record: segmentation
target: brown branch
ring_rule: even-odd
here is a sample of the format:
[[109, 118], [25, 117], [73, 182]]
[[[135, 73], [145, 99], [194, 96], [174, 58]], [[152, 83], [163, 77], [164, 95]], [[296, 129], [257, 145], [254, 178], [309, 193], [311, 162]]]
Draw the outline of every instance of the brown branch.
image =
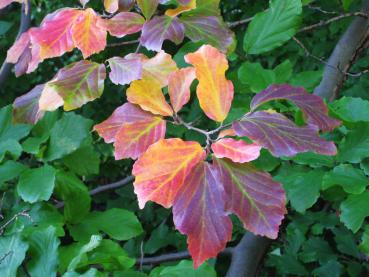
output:
[[135, 44], [140, 42], [140, 40], [133, 40], [131, 41], [125, 41], [121, 42], [113, 43], [108, 44], [107, 47], [117, 47], [125, 45]]
[[228, 23], [228, 27], [231, 28], [237, 27], [237, 26], [241, 25], [246, 24], [252, 21], [254, 17], [250, 17], [250, 18], [243, 19], [238, 21]]
[[[30, 0], [27, 0], [26, 2], [22, 4], [21, 13], [21, 20], [19, 30], [17, 35], [16, 40], [20, 37], [22, 33], [26, 32], [29, 28], [31, 24], [31, 5]], [[8, 63], [5, 60], [0, 69], [0, 86], [1, 88], [4, 84], [4, 83], [12, 69], [13, 65]]]

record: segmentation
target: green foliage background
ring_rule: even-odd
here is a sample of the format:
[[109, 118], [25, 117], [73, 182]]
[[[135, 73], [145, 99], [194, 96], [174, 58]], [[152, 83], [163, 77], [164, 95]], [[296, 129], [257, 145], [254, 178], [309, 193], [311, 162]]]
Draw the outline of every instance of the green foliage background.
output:
[[[57, 272], [64, 276], [130, 276], [224, 276], [229, 264], [227, 257], [210, 261], [195, 272], [190, 261], [164, 263], [157, 267], [139, 266], [139, 257], [186, 250], [185, 238], [174, 230], [170, 212], [152, 203], [148, 204], [144, 210], [139, 210], [131, 185], [112, 191], [92, 196], [87, 193], [93, 188], [119, 180], [131, 174], [131, 161], [114, 161], [112, 146], [106, 144], [91, 131], [91, 126], [107, 118], [116, 107], [125, 101], [124, 89], [107, 82], [103, 97], [72, 113], [51, 112], [36, 125], [12, 125], [10, 103], [37, 84], [50, 80], [61, 67], [82, 58], [80, 53], [76, 51], [61, 58], [45, 61], [36, 72], [17, 79], [11, 74], [0, 90], [0, 180], [1, 199], [0, 276], [26, 276], [25, 269], [32, 276], [55, 276]], [[366, 188], [369, 184], [369, 74], [357, 78], [349, 77], [341, 91], [340, 98], [330, 104], [330, 114], [344, 121], [342, 126], [326, 136], [337, 143], [340, 153], [335, 157], [327, 157], [310, 153], [300, 154], [291, 159], [276, 159], [265, 151], [255, 163], [257, 167], [270, 172], [285, 188], [289, 202], [289, 213], [281, 228], [279, 240], [274, 241], [259, 271], [261, 276], [364, 276], [369, 274], [368, 260], [369, 250], [369, 192]], [[235, 51], [229, 55], [231, 66], [227, 76], [235, 85], [236, 96], [228, 121], [237, 118], [246, 112], [253, 95], [273, 83], [286, 83], [304, 87], [311, 92], [321, 81], [324, 64], [305, 56], [304, 51], [291, 38], [291, 30], [318, 22], [333, 16], [305, 6], [310, 5], [339, 13], [357, 10], [361, 1], [318, 0], [309, 2], [305, 0], [302, 15], [294, 18], [295, 9], [281, 14], [286, 17], [287, 26], [281, 26], [272, 22], [273, 15], [278, 17], [278, 8], [274, 9], [275, 14], [261, 15], [249, 25], [241, 25], [235, 28], [237, 44]], [[352, 19], [348, 18], [297, 36], [314, 55], [327, 58]], [[251, 1], [236, 0], [221, 2], [222, 13], [227, 23], [250, 17], [266, 9], [270, 3], [264, 0]], [[0, 18], [0, 60], [5, 59], [7, 49], [12, 45], [18, 26], [19, 6], [15, 5], [8, 14]], [[44, 16], [60, 7], [77, 5], [76, 1], [52, 1], [32, 0], [32, 23], [37, 26]], [[184, 63], [183, 56], [202, 45], [186, 41], [179, 46], [166, 42], [165, 49], [174, 56], [178, 64]], [[208, 129], [212, 127], [201, 111], [197, 102], [193, 101], [185, 111], [185, 119]], [[122, 56], [135, 50], [135, 46], [109, 48], [92, 58], [97, 62], [116, 55]], [[170, 136], [202, 141], [195, 132], [169, 127]], [[278, 102], [271, 104], [271, 108], [298, 115], [302, 124], [302, 117], [292, 105]], [[241, 224], [233, 217], [235, 229], [231, 245], [237, 244], [244, 232]], [[351, 68], [354, 73], [369, 67], [369, 56], [365, 55]], [[102, 10], [100, 1], [92, 1], [93, 7]], [[260, 27], [269, 29], [262, 33]], [[275, 40], [265, 40], [273, 35]]]

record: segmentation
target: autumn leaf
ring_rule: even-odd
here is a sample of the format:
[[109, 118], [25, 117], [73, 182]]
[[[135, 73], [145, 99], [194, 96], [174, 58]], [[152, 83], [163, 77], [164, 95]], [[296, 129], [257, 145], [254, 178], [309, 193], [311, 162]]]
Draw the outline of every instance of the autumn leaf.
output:
[[142, 60], [139, 58], [128, 58], [114, 57], [107, 60], [109, 64], [111, 71], [109, 75], [111, 81], [115, 84], [125, 85], [130, 83], [141, 78], [143, 69]]
[[126, 92], [128, 101], [132, 103], [140, 106], [143, 110], [153, 112], [151, 113], [166, 116], [171, 116], [173, 112], [171, 108], [168, 103], [167, 103], [163, 94], [159, 83], [155, 81], [150, 81], [143, 79], [141, 80], [137, 80], [131, 83], [131, 85]]
[[136, 13], [132, 12], [121, 12], [109, 19], [101, 19], [97, 21], [98, 26], [106, 30], [113, 36], [121, 38], [127, 35], [132, 34], [139, 32], [142, 28], [145, 20], [142, 16]]
[[313, 126], [297, 126], [291, 121], [283, 115], [275, 112], [258, 111], [245, 116], [239, 121], [233, 122], [233, 127], [238, 136], [245, 136], [251, 139], [260, 145], [268, 149], [275, 157], [288, 156], [292, 156], [298, 153], [310, 151], [326, 155], [335, 155], [337, 150], [334, 143], [326, 141], [319, 136], [317, 127]]
[[147, 20], [149, 20], [155, 12], [158, 6], [159, 2], [159, 0], [136, 0], [137, 3], [142, 12]]
[[196, 0], [188, 0], [190, 1], [186, 1], [182, 3], [180, 3], [180, 4], [177, 8], [173, 9], [169, 9], [164, 13], [168, 16], [175, 17], [184, 12], [189, 11], [196, 8]]
[[147, 201], [153, 201], [167, 208], [171, 207], [176, 196], [186, 177], [193, 167], [205, 158], [205, 152], [199, 143], [190, 141], [184, 141], [178, 138], [161, 140], [150, 146], [146, 152], [135, 162], [132, 173], [135, 177], [134, 188], [136, 194], [138, 198], [140, 208], [144, 207]]
[[274, 100], [288, 100], [294, 103], [297, 107], [301, 109], [307, 119], [308, 123], [316, 126], [320, 129], [324, 131], [332, 131], [333, 129], [341, 124], [341, 121], [328, 117], [328, 108], [324, 103], [322, 98], [318, 96], [307, 93], [304, 88], [300, 87], [295, 87], [285, 84], [280, 85], [273, 85], [269, 87], [265, 90], [257, 94], [253, 99], [251, 103], [251, 109], [254, 110], [263, 104], [269, 101]]
[[267, 173], [259, 171], [250, 164], [246, 164], [234, 163], [227, 159], [214, 159], [214, 163], [220, 174], [220, 181], [224, 186], [226, 193], [226, 210], [236, 214], [243, 223], [245, 228], [257, 235], [266, 236], [273, 239], [277, 239], [279, 227], [286, 211], [285, 205], [286, 203], [286, 197], [283, 189], [281, 185], [273, 180], [271, 176]]
[[176, 113], [180, 111], [185, 104], [190, 100], [190, 93], [191, 95], [190, 87], [194, 80], [195, 80], [196, 76], [194, 68], [184, 68], [174, 72], [169, 75], [168, 82], [168, 87], [171, 103], [173, 108]]
[[216, 257], [219, 252], [225, 248], [226, 244], [232, 237], [232, 223], [225, 209], [226, 202], [226, 197], [224, 189], [220, 181], [220, 175], [215, 167], [205, 162], [201, 162], [193, 168], [186, 178], [182, 186], [178, 192], [173, 205], [173, 218], [176, 228], [182, 233], [188, 236], [187, 241], [189, 251], [193, 259], [195, 268], [199, 267], [204, 261], [210, 258]]
[[197, 94], [201, 107], [207, 116], [215, 121], [222, 122], [227, 116], [233, 99], [234, 91], [232, 82], [226, 79], [225, 73], [228, 68], [228, 62], [225, 55], [215, 48], [209, 45], [204, 45], [199, 50], [194, 53], [188, 54], [185, 57], [185, 61], [195, 66], [197, 79], [199, 80], [199, 84], [197, 88]]
[[220, 158], [228, 158], [235, 162], [240, 163], [244, 163], [252, 161], [257, 159], [260, 155], [261, 146], [254, 144], [250, 144], [246, 142], [241, 140], [237, 140], [230, 138], [224, 138], [212, 144], [211, 149], [213, 150], [215, 157]]

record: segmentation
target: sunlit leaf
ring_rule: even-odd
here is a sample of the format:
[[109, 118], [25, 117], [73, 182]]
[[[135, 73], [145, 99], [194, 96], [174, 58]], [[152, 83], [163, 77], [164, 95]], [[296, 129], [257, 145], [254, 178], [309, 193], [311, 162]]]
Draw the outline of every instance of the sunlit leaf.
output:
[[224, 138], [212, 144], [211, 148], [213, 149], [214, 155], [218, 158], [229, 158], [234, 162], [243, 163], [252, 161], [257, 159], [260, 155], [261, 146], [254, 144], [249, 144], [242, 140], [237, 140], [230, 138]]
[[113, 36], [121, 38], [127, 35], [135, 33], [141, 31], [143, 25], [145, 20], [142, 16], [136, 13], [132, 12], [122, 12], [109, 19], [102, 19], [97, 22], [98, 26], [105, 29]]
[[141, 59], [137, 58], [129, 58], [114, 57], [107, 60], [109, 64], [111, 71], [109, 75], [111, 81], [115, 84], [125, 85], [131, 83], [132, 81], [140, 79], [142, 76], [143, 67]]
[[225, 55], [215, 48], [209, 45], [203, 45], [197, 52], [185, 55], [185, 60], [196, 68], [196, 75], [199, 82], [197, 90], [197, 95], [199, 99], [200, 105], [203, 110], [208, 117], [216, 121], [221, 122], [226, 118], [230, 109], [234, 93], [232, 81], [226, 80], [225, 73], [228, 68], [228, 62]]
[[251, 103], [251, 109], [254, 110], [261, 105], [269, 101], [274, 100], [278, 100], [282, 99], [288, 100], [294, 103], [297, 107], [301, 109], [307, 119], [308, 123], [315, 125], [320, 129], [324, 131], [330, 131], [341, 124], [341, 122], [328, 116], [328, 108], [324, 103], [322, 98], [318, 96], [307, 93], [304, 88], [300, 87], [293, 87], [289, 85], [272, 85], [265, 90], [257, 94], [253, 99]]
[[319, 136], [317, 127], [313, 126], [297, 126], [291, 121], [283, 115], [275, 112], [257, 111], [244, 117], [239, 121], [233, 122], [233, 127], [238, 136], [245, 136], [253, 140], [258, 144], [268, 149], [275, 157], [286, 156], [292, 156], [298, 153], [311, 151], [322, 154], [329, 155], [335, 155], [337, 151], [334, 143], [332, 142], [326, 141]]
[[188, 248], [194, 262], [194, 267], [197, 268], [206, 260], [213, 257], [216, 257], [219, 252], [225, 248], [226, 244], [232, 237], [232, 224], [225, 209], [226, 202], [226, 197], [224, 189], [220, 182], [220, 177], [218, 171], [211, 165], [205, 162], [201, 162], [191, 170], [178, 192], [173, 205], [173, 218], [176, 228], [182, 233], [187, 235]]
[[135, 192], [138, 198], [140, 208], [144, 207], [147, 201], [153, 201], [167, 208], [171, 207], [176, 196], [179, 190], [182, 186], [185, 178], [195, 165], [205, 158], [205, 152], [197, 142], [186, 141], [177, 138], [161, 140], [150, 146], [146, 152], [138, 159], [134, 165], [132, 173], [136, 178], [134, 184]]
[[191, 95], [190, 87], [192, 83], [196, 77], [196, 74], [194, 68], [184, 68], [170, 74], [168, 80], [168, 87], [171, 103], [174, 110], [176, 112], [180, 111], [185, 104], [187, 104], [190, 99], [190, 93]]
[[177, 16], [182, 13], [188, 11], [189, 11], [196, 8], [196, 0], [189, 0], [187, 1], [179, 1], [180, 5], [177, 8], [173, 9], [169, 9], [164, 13], [167, 15], [173, 17]]
[[277, 238], [279, 227], [286, 211], [285, 205], [286, 199], [284, 191], [281, 185], [273, 180], [271, 176], [267, 173], [259, 171], [250, 164], [238, 164], [226, 159], [215, 159], [214, 163], [220, 173], [220, 181], [223, 185], [227, 194], [226, 205], [226, 209], [231, 212], [236, 214], [240, 218], [243, 223], [245, 228], [255, 234], [266, 236], [273, 239]]
[[164, 95], [161, 90], [160, 83], [143, 79], [132, 82], [130, 87], [126, 91], [128, 101], [134, 104], [138, 105], [144, 110], [149, 111], [155, 114], [166, 116], [172, 115], [172, 109], [166, 101]]
[[149, 20], [155, 12], [158, 6], [159, 2], [159, 0], [137, 0], [136, 2], [147, 20]]

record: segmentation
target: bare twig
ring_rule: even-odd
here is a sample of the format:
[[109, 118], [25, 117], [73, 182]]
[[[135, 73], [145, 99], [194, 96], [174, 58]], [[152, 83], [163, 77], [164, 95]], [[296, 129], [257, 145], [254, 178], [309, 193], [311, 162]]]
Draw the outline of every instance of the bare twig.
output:
[[17, 213], [6, 222], [0, 227], [0, 235], [3, 234], [4, 231], [6, 227], [10, 225], [10, 224], [16, 220], [21, 216], [27, 217], [31, 222], [32, 220], [32, 219], [28, 212], [28, 210], [24, 210], [22, 211]]
[[250, 18], [243, 19], [238, 21], [228, 23], [228, 27], [231, 28], [237, 27], [237, 26], [249, 23], [250, 22], [251, 22], [254, 17], [250, 17]]
[[5, 254], [1, 257], [0, 258], [0, 264], [9, 256], [13, 254], [13, 251], [9, 251], [9, 252]]
[[[26, 2], [22, 4], [21, 13], [21, 21], [16, 40], [20, 37], [22, 33], [26, 32], [29, 28], [31, 24], [31, 5], [30, 0], [27, 0]], [[13, 65], [8, 63], [4, 61], [0, 69], [0, 86], [4, 86], [3, 85], [10, 72]]]
[[121, 42], [113, 43], [108, 44], [107, 47], [118, 47], [120, 46], [134, 44], [139, 43], [139, 40], [133, 40], [131, 41], [125, 41]]
[[324, 14], [338, 14], [338, 12], [334, 11], [327, 11], [321, 8], [322, 7], [311, 6], [313, 5], [308, 5], [307, 7], [312, 10], [314, 10], [320, 12]]

